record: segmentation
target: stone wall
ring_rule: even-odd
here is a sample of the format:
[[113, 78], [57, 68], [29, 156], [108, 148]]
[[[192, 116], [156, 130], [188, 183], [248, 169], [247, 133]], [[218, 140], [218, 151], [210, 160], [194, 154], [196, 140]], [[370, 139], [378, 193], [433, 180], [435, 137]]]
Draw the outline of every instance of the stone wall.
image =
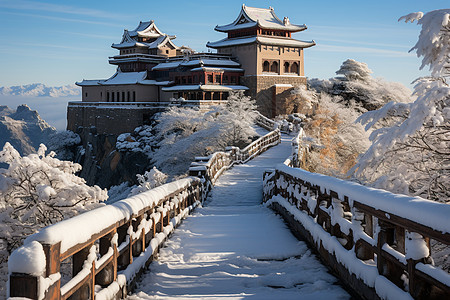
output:
[[157, 106], [151, 107], [135, 105], [126, 105], [122, 106], [118, 105], [85, 105], [82, 103], [69, 103], [67, 113], [67, 129], [76, 132], [80, 130], [80, 128], [88, 128], [95, 127], [98, 134], [112, 134], [116, 135], [127, 132], [131, 132], [137, 127], [147, 123], [147, 122], [152, 115], [165, 109], [165, 106]]
[[306, 77], [296, 76], [280, 76], [261, 75], [257, 76], [245, 76], [241, 77], [241, 83], [249, 88], [248, 95], [255, 99], [259, 110], [265, 116], [272, 118], [280, 114], [292, 113], [289, 109], [290, 91], [294, 87], [301, 85], [306, 85]]

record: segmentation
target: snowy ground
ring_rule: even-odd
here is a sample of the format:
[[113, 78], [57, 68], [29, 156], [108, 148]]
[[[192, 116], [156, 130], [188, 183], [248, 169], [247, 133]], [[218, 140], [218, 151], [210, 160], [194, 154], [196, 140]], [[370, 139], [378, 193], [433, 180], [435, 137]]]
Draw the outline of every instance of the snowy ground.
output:
[[236, 166], [221, 176], [206, 204], [183, 222], [160, 252], [159, 258], [150, 265], [150, 270], [144, 274], [136, 292], [129, 299], [284, 299], [347, 299], [351, 297], [336, 283], [336, 278], [330, 275], [304, 243], [297, 240], [290, 232], [280, 217], [261, 205], [263, 171], [285, 160], [290, 154], [290, 137], [283, 136], [283, 144], [271, 149], [247, 164]]

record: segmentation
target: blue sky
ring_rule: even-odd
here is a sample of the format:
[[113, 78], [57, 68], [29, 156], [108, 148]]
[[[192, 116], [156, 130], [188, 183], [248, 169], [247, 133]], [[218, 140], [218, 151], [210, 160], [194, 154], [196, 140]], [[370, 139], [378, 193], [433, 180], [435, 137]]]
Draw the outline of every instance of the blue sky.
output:
[[[116, 50], [110, 47], [112, 43], [120, 41], [124, 28], [133, 30], [139, 22], [153, 19], [163, 32], [177, 35], [176, 44], [189, 46], [199, 51], [206, 50], [205, 43], [223, 38], [225, 34], [213, 31], [214, 25], [231, 23], [237, 16], [243, 2], [235, 0], [219, 1], [109, 1], [60, 1], [0, 0], [0, 70], [0, 86], [19, 85], [38, 82], [54, 86], [69, 84], [85, 79], [107, 78], [114, 73], [115, 67], [108, 64], [108, 57], [117, 54]], [[417, 11], [427, 12], [434, 9], [447, 8], [450, 2], [441, 0], [417, 1], [413, 0], [401, 1], [390, 0], [368, 1], [300, 1], [296, 0], [276, 1], [245, 1], [245, 5], [259, 7], [273, 6], [278, 17], [288, 16], [293, 24], [307, 24], [308, 30], [295, 34], [294, 38], [306, 40], [314, 39], [318, 45], [305, 51], [305, 72], [308, 77], [332, 78], [343, 61], [350, 58], [367, 63], [377, 77], [383, 77], [388, 80], [401, 82], [407, 85], [416, 78], [428, 72], [419, 72], [420, 61], [414, 54], [407, 52], [416, 42], [421, 27], [396, 21], [400, 16]]]

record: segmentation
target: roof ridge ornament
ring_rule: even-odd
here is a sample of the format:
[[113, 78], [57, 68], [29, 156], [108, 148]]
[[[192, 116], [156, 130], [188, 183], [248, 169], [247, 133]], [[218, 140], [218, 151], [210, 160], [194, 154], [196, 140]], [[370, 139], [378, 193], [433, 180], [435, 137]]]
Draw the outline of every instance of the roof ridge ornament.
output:
[[290, 25], [290, 21], [288, 17], [284, 17], [283, 21], [284, 25]]

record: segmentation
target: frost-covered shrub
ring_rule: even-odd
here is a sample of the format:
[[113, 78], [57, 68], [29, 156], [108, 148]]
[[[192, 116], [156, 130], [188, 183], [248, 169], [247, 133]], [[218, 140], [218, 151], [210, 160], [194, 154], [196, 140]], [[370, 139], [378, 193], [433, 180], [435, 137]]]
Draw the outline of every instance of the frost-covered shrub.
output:
[[130, 196], [132, 196], [141, 193], [159, 186], [163, 184], [167, 181], [168, 177], [169, 176], [161, 172], [155, 167], [153, 167], [150, 171], [146, 171], [143, 175], [137, 173], [137, 177], [139, 184], [140, 185], [133, 187], [129, 195]]
[[9, 254], [20, 245], [25, 237], [37, 231], [38, 229], [74, 215], [80, 212], [94, 208], [107, 199], [107, 192], [96, 186], [86, 186], [84, 179], [73, 175], [81, 169], [81, 165], [68, 161], [62, 161], [55, 158], [55, 153], [51, 152], [46, 155], [46, 148], [42, 143], [37, 153], [23, 157], [7, 142], [0, 154], [0, 162], [8, 164], [8, 169], [0, 169], [0, 272], [1, 280], [6, 280], [7, 268], [6, 264]]
[[310, 171], [345, 178], [348, 170], [353, 167], [358, 156], [366, 151], [370, 144], [368, 139], [369, 135], [360, 124], [355, 124], [355, 121], [360, 115], [354, 107], [348, 107], [339, 102], [339, 97], [321, 93], [316, 96], [318, 104], [314, 114], [304, 119], [302, 123], [307, 139], [302, 142], [309, 144], [310, 148], [307, 160], [306, 168]]

